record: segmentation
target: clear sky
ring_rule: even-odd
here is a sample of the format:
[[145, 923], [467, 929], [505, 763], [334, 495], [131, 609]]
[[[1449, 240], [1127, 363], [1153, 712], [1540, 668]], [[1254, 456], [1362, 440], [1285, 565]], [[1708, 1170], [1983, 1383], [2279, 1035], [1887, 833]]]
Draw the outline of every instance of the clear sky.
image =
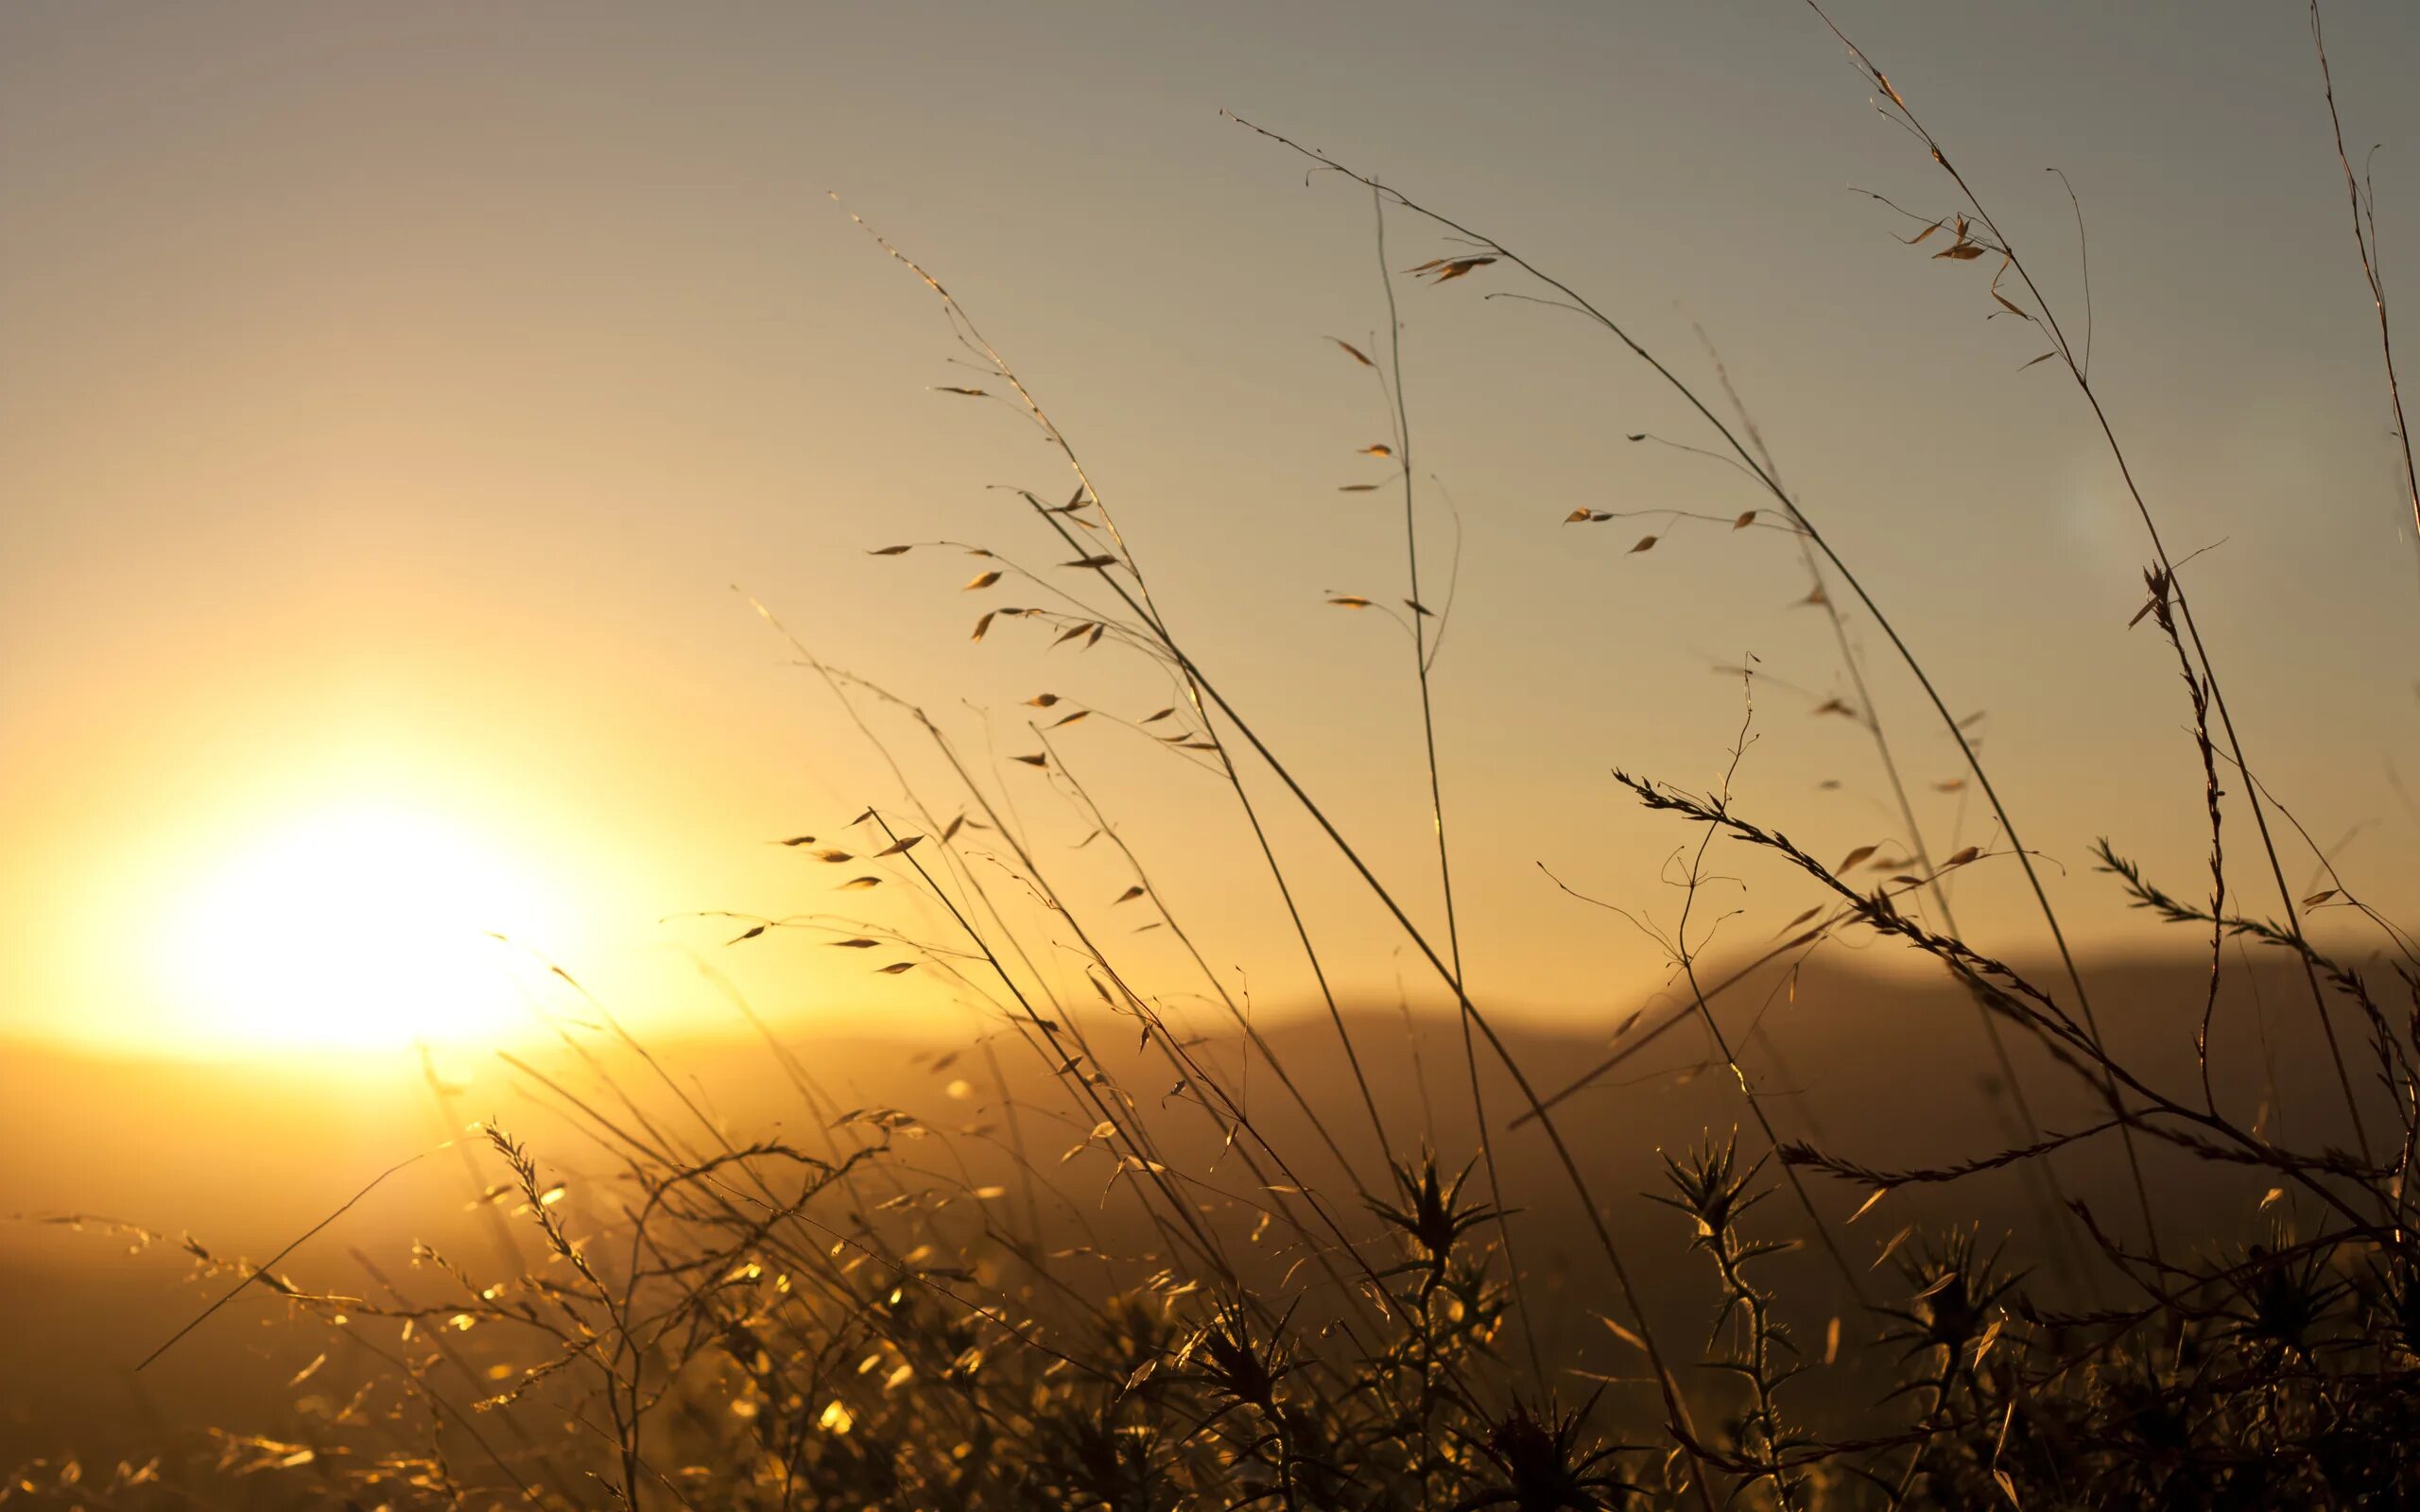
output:
[[[652, 1022], [706, 1022], [694, 949], [779, 1010], [907, 1012], [934, 992], [778, 938], [724, 953], [727, 925], [658, 919], [700, 907], [778, 915], [833, 907], [833, 869], [769, 844], [892, 799], [886, 769], [728, 586], [757, 594], [823, 656], [933, 708], [976, 753], [1029, 749], [1020, 700], [1045, 689], [1136, 716], [1162, 703], [1156, 679], [1105, 653], [1049, 652], [1022, 626], [972, 645], [967, 560], [866, 549], [947, 537], [1046, 562], [1061, 557], [987, 485], [1070, 486], [1011, 415], [927, 391], [966, 378], [932, 298], [835, 211], [827, 188], [934, 268], [1019, 366], [1086, 455], [1176, 627], [1425, 916], [1435, 907], [1408, 654], [1386, 622], [1325, 606], [1329, 592], [1402, 596], [1401, 512], [1361, 448], [1388, 434], [1367, 376], [1323, 338], [1367, 341], [1385, 320], [1367, 198], [1219, 117], [1223, 107], [1323, 147], [1527, 252], [1703, 378], [1692, 320], [1715, 337], [1794, 489], [1923, 652], [1957, 710], [1987, 710], [1985, 754], [2085, 942], [2144, 936], [2084, 855], [2102, 832], [2195, 889], [2200, 782], [2172, 660], [2135, 613], [2147, 547], [2075, 390], [1986, 296], [1989, 266], [1931, 261], [1857, 184], [1934, 212], [1947, 187], [1885, 120], [1816, 18], [1789, 0], [1577, 5], [15, 5], [0, 12], [0, 1033], [196, 1040], [253, 1012], [252, 983], [344, 1010], [371, 990], [442, 996], [504, 962], [410, 933], [465, 911], [549, 953]], [[2381, 904], [2420, 905], [2420, 568], [2302, 8], [2289, 3], [1840, 4], [1838, 17], [1880, 60], [2079, 317], [2066, 169], [2089, 220], [2097, 383], [2195, 590], [2217, 663], [2261, 775]], [[1461, 515], [1461, 586], [1435, 687], [1475, 991], [1492, 1001], [1607, 1019], [1663, 976], [1651, 945], [1541, 876], [1670, 917], [1663, 865], [1686, 833], [1624, 801], [1609, 767], [1708, 782], [1740, 720], [1738, 685], [1710, 669], [1754, 652], [1771, 674], [1740, 799], [1822, 852], [1895, 839], [1869, 745], [1815, 706], [1847, 688], [1787, 537], [1636, 521], [1564, 528], [1570, 509], [1737, 511], [1758, 503], [1730, 470], [1622, 438], [1707, 438], [1618, 347], [1551, 311], [1480, 296], [1524, 287], [1501, 267], [1399, 291], [1419, 473], [1442, 479]], [[1212, 954], [1281, 1008], [1307, 990], [1256, 864], [1217, 784], [1099, 721], [1061, 737]], [[2390, 288], [2420, 247], [2420, 9], [2336, 0], [2328, 23], [2348, 138], [2373, 143]], [[1878, 643], [1870, 665], [1937, 850], [1983, 838], [1946, 744]], [[1392, 994], [1398, 943], [1292, 821], [1278, 826], [1349, 990]], [[1040, 773], [995, 777], [1079, 893], [1128, 883]], [[1961, 882], [1967, 926], [2013, 954], [2040, 944], [2004, 864]], [[1756, 874], [1737, 939], [1758, 939], [1812, 899]], [[1403, 218], [1389, 230], [1396, 267], [1453, 249]]]

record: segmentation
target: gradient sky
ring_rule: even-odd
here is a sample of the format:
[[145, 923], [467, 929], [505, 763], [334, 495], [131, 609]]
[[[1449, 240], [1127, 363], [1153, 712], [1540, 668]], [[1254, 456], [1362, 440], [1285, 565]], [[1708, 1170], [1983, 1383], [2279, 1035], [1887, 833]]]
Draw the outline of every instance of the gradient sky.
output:
[[[1222, 106], [1326, 148], [1525, 251], [1701, 378], [1693, 319], [1712, 333], [1805, 505], [1910, 635], [1958, 711], [1989, 710], [1985, 755], [2086, 943], [2146, 938], [2084, 853], [2106, 832], [2189, 893], [2201, 886], [2200, 782], [2172, 659], [2135, 611], [2147, 546], [2075, 391], [1984, 293], [1989, 271], [1894, 246], [1896, 219], [1848, 184], [1945, 210], [1945, 187], [1804, 8], [1780, 0], [1542, 6], [11, 6], [0, 18], [0, 1033], [118, 1041], [205, 1039], [229, 1015], [227, 964], [195, 954], [260, 848], [333, 815], [404, 815], [504, 886], [486, 923], [539, 945], [650, 1023], [723, 1023], [683, 952], [708, 953], [771, 1009], [887, 1015], [930, 1007], [931, 986], [665, 914], [828, 908], [832, 870], [769, 844], [893, 797], [883, 766], [728, 587], [756, 593], [821, 654], [946, 715], [971, 751], [1029, 749], [1018, 700], [1046, 689], [1137, 715], [1166, 701], [1148, 673], [1003, 631], [974, 646], [965, 559], [866, 548], [949, 537], [1045, 562], [1063, 557], [987, 485], [1070, 486], [1011, 415], [926, 391], [966, 378], [932, 298], [835, 211], [828, 188], [937, 271], [1017, 364], [1087, 457], [1176, 627], [1426, 918], [1435, 907], [1407, 652], [1386, 622], [1325, 607], [1327, 592], [1402, 594], [1400, 508], [1355, 450], [1387, 434], [1366, 375], [1324, 341], [1383, 325], [1368, 198], [1219, 118]], [[2210, 646], [2262, 777], [2381, 905], [2420, 912], [2420, 568], [2301, 6], [2286, 3], [1842, 4], [1837, 17], [1888, 69], [2077, 318], [2082, 295], [2061, 166], [2089, 218], [2097, 381], [2175, 552], [2187, 552]], [[1685, 525], [1626, 557], [1650, 522], [1563, 528], [1570, 508], [1738, 511], [1758, 502], [1728, 469], [1622, 440], [1635, 431], [1703, 442], [1679, 404], [1610, 340], [1547, 310], [1479, 297], [1522, 286], [1500, 268], [1400, 292], [1418, 470], [1443, 479], [1463, 519], [1460, 595], [1435, 687], [1474, 989], [1486, 1001], [1613, 1020], [1664, 976], [1651, 944], [1539, 874], [1670, 918], [1660, 872], [1687, 833], [1624, 801], [1609, 767], [1707, 783], [1738, 726], [1742, 653], [1810, 695], [1764, 686], [1740, 799], [1822, 853], [1893, 837], [1869, 746], [1813, 705], [1846, 687], [1787, 538]], [[1216, 959], [1275, 1008], [1308, 989], [1227, 796], [1098, 721], [1063, 740]], [[2340, 0], [2327, 12], [2348, 137], [2373, 143], [2391, 289], [2420, 245], [2420, 10]], [[1293, 820], [1276, 826], [1350, 992], [1393, 994], [1399, 942]], [[997, 777], [1078, 897], [1128, 881], [1039, 775]], [[1919, 785], [1957, 776], [1956, 756], [1877, 646], [1876, 691]], [[2005, 864], [1961, 881], [1966, 925], [2009, 954], [2041, 944]], [[1733, 938], [1759, 940], [1813, 898], [1754, 871]], [[337, 1010], [395, 963], [307, 961]], [[1935, 850], [1986, 837], [1955, 796], [1926, 795]], [[1397, 218], [1396, 267], [1452, 249]]]

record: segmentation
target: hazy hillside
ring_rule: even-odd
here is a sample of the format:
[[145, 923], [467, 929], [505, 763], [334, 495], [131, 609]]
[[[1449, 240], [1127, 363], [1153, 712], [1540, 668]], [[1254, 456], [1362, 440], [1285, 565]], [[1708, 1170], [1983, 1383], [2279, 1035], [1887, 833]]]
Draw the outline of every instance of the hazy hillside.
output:
[[[499, 1063], [451, 1067], [446, 1110], [409, 1055], [331, 1077], [290, 1066], [110, 1061], [19, 1048], [0, 1065], [0, 1211], [100, 1214], [261, 1260], [316, 1223], [380, 1170], [435, 1145], [450, 1123], [494, 1114], [568, 1184], [565, 1211], [609, 1217], [627, 1188], [558, 1095]], [[130, 1255], [127, 1241], [94, 1228], [0, 1226], [0, 1284], [13, 1325], [0, 1333], [0, 1459], [71, 1446], [106, 1458], [213, 1424], [272, 1430], [297, 1395], [335, 1392], [371, 1367], [255, 1288], [139, 1377], [130, 1367], [225, 1286], [196, 1289], [173, 1243]], [[998, 1183], [1017, 1218], [1038, 1211], [1046, 1241], [1138, 1257], [1149, 1247], [1096, 1148], [1062, 1164], [1088, 1129], [1015, 1034], [944, 1048], [804, 1031], [786, 1036], [789, 1069], [763, 1045], [725, 1040], [652, 1045], [658, 1063], [723, 1137], [823, 1146], [824, 1125], [790, 1078], [803, 1072], [839, 1108], [899, 1107], [934, 1128], [907, 1162], [966, 1181]], [[1722, 1004], [1728, 1032], [1756, 1028], [1750, 1066], [1781, 1130], [1876, 1167], [1921, 1164], [1990, 1152], [1988, 1127], [2015, 1128], [1967, 999], [1948, 983], [1826, 969], [1809, 970], [1792, 992], [1776, 981], [1753, 983]], [[1689, 1022], [1558, 1109], [1560, 1126], [1666, 1306], [1699, 1300], [1681, 1218], [1634, 1197], [1656, 1183], [1655, 1151], [1749, 1122], [1736, 1087]], [[444, 1149], [402, 1172], [279, 1267], [305, 1286], [355, 1295], [378, 1285], [347, 1252], [357, 1248], [406, 1295], [439, 1290], [409, 1260], [414, 1239], [433, 1244], [479, 1275], [497, 1268], [494, 1214], [469, 1200], [494, 1171]], [[2334, 1122], [2298, 974], [2234, 974], [2212, 1038], [2221, 1097], [2248, 1119], [2266, 1095], [2257, 1022], [2295, 1051], [2281, 1102], [2298, 1143], [2324, 1143]], [[1371, 1010], [1351, 1026], [1398, 1153], [1430, 1134], [1444, 1152], [1473, 1149], [1459, 1028]], [[2101, 963], [2089, 973], [2112, 1041], [2177, 1088], [2188, 1086], [2204, 968], [2183, 960]], [[1606, 1305], [1593, 1253], [1534, 1125], [1496, 1143], [1522, 1263], [1582, 1312]], [[1246, 1112], [1304, 1186], [1339, 1195], [1338, 1217], [1357, 1237], [1372, 1230], [1322, 1144], [1267, 1064], [1207, 1028], [1199, 1047], [1246, 1091]], [[667, 1139], [701, 1147], [714, 1137], [652, 1069], [586, 1033], [614, 1086], [562, 1046], [528, 1060], [602, 1115], [628, 1122], [626, 1095]], [[1242, 1194], [1256, 1181], [1205, 1119], [1184, 1112], [1165, 1065], [1137, 1063], [1132, 1029], [1104, 1017], [1084, 1026], [1113, 1081], [1166, 1132], [1192, 1128], [1208, 1187]], [[1368, 1120], [1325, 1021], [1295, 1018], [1267, 1035], [1343, 1152], [1376, 1178]], [[2151, 1152], [2160, 1207], [2199, 1234], [2256, 1233], [2261, 1176]], [[2042, 1194], [1996, 1173], [1959, 1185], [1953, 1211], [2006, 1229], [2028, 1260], [2055, 1261], [2038, 1228]], [[1606, 1025], [1559, 1032], [1532, 1023], [1517, 1031], [1515, 1054], [1545, 1091], [1607, 1055]], [[2133, 1229], [2114, 1142], [2063, 1157], [2060, 1181], [2120, 1234]], [[2094, 1116], [2090, 1093], [2031, 1059], [2023, 1070], [2043, 1126], [2072, 1129]], [[1870, 1254], [1927, 1208], [1919, 1192], [1897, 1192], [1847, 1232]], [[1611, 1340], [1592, 1325], [1559, 1332], [1570, 1364], [1613, 1368]], [[1518, 1110], [1516, 1093], [1492, 1065], [1482, 1084], [1499, 1130]], [[1810, 1177], [1817, 1202], [1843, 1216], [1864, 1194]], [[1009, 1152], [1021, 1143], [1044, 1187], [1034, 1194]], [[1809, 1266], [1800, 1292], [1824, 1297], [1838, 1281]], [[1205, 1211], [1244, 1228], [1254, 1215], [1215, 1199]], [[302, 1385], [285, 1383], [322, 1351], [332, 1358]], [[1015, 1109], [1002, 1104], [991, 1069], [996, 1057]], [[1650, 1009], [1625, 1043], [1654, 1027], [1665, 1009]], [[2058, 1295], [2054, 1267], [2035, 1285]]]

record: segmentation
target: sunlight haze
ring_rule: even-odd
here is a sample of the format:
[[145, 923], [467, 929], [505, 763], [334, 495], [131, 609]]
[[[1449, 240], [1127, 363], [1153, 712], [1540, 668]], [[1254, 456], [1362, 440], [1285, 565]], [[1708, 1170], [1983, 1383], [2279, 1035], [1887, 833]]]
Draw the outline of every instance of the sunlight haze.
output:
[[[1386, 321], [1368, 196], [1221, 117], [1224, 109], [1374, 171], [1566, 279], [1693, 379], [1711, 375], [1702, 322], [1791, 487], [1914, 640], [1995, 766], [2080, 940], [2105, 944], [2140, 928], [2086, 852], [2099, 833], [2180, 878], [2202, 863], [2200, 776], [2172, 657], [2135, 614], [2148, 548], [2087, 410], [1987, 294], [1990, 269], [1898, 245], [1916, 226], [1849, 186], [1945, 211], [1924, 154], [1875, 112], [1838, 44], [1796, 7], [1723, 2], [1526, 7], [775, 6], [15, 6], [0, 18], [0, 792], [1, 1034], [124, 1048], [350, 1045], [524, 1035], [574, 1004], [552, 963], [639, 1024], [736, 1033], [726, 986], [777, 1017], [885, 1022], [959, 1013], [965, 991], [777, 933], [725, 948], [752, 919], [821, 913], [907, 927], [933, 909], [779, 839], [872, 850], [852, 816], [898, 800], [895, 775], [743, 595], [753, 595], [821, 659], [929, 710], [1080, 892], [1109, 902], [1129, 882], [1075, 800], [1022, 766], [1045, 691], [1134, 719], [1175, 700], [1153, 670], [975, 619], [1015, 588], [960, 589], [985, 562], [910, 542], [972, 541], [1044, 570], [1065, 556], [996, 486], [1063, 499], [1074, 482], [1011, 413], [933, 390], [973, 382], [929, 292], [856, 229], [827, 190], [949, 285], [1072, 437], [1167, 613], [1420, 916], [1438, 907], [1414, 697], [1398, 627], [1327, 598], [1402, 599], [1401, 513], [1366, 447], [1390, 434], [1377, 392], [1330, 338], [1371, 346]], [[2064, 169], [2087, 220], [2098, 380], [2193, 585], [2268, 786], [2388, 913], [2420, 902], [2420, 688], [2376, 662], [2420, 645], [2420, 570], [2300, 8], [2238, 3], [1841, 8], [2076, 308], [2083, 296]], [[1734, 469], [1630, 434], [1707, 444], [1694, 418], [1617, 345], [1551, 309], [1485, 296], [1527, 288], [1497, 266], [1435, 287], [1397, 277], [1429, 597], [1460, 564], [1436, 681], [1441, 769], [1474, 991], [1512, 1010], [1602, 1026], [1669, 975], [1651, 940], [1571, 890], [1670, 922], [1672, 827], [1613, 787], [1610, 768], [1711, 784], [1744, 717], [1737, 664], [1758, 659], [1741, 802], [1824, 855], [1902, 842], [1863, 733], [1818, 709], [1850, 694], [1788, 536], [1721, 524], [1757, 502]], [[1099, 719], [1050, 734], [1224, 973], [1272, 1013], [1305, 1007], [1313, 988], [1231, 796], [1200, 767]], [[2393, 264], [2420, 245], [2420, 94], [2408, 88], [2420, 9], [2348, 2], [2331, 12], [2348, 131], [2375, 142], [2380, 235]], [[1354, 1000], [1437, 999], [1392, 927], [1297, 817], [1271, 821]], [[1917, 691], [1862, 614], [1850, 618], [1936, 854], [1995, 840]], [[2007, 865], [1959, 879], [1965, 925], [2012, 956], [2048, 945]], [[1757, 873], [1720, 941], [1759, 947], [1803, 901]], [[1400, 214], [1386, 228], [1393, 269], [1458, 249]]]

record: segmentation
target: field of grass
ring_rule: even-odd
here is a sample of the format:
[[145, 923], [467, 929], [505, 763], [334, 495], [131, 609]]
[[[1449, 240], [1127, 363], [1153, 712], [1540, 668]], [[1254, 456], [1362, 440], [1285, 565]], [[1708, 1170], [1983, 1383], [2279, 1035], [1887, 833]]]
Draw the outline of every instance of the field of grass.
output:
[[[823, 659], [758, 606], [819, 696], [891, 761], [895, 789], [784, 842], [841, 881], [842, 913], [728, 919], [732, 949], [786, 935], [947, 982], [987, 1025], [962, 1044], [811, 1041], [778, 1022], [712, 1050], [640, 1037], [596, 1002], [557, 1018], [557, 1042], [464, 1088], [441, 1076], [380, 1093], [419, 1120], [383, 1146], [405, 1160], [439, 1126], [460, 1136], [317, 1211], [255, 1256], [56, 1203], [14, 1310], [49, 1320], [1, 1364], [12, 1397], [73, 1346], [56, 1319], [132, 1287], [181, 1312], [142, 1348], [177, 1391], [77, 1450], [22, 1442], [55, 1418], [22, 1412], [0, 1503], [88, 1507], [1309, 1509], [2406, 1506], [2420, 1496], [2420, 1265], [2409, 1187], [2420, 1143], [2420, 939], [2374, 910], [2261, 780], [2203, 627], [2258, 607], [2203, 604], [2093, 381], [2083, 314], [2053, 300], [2075, 228], [2005, 226], [1894, 79], [1841, 37], [1876, 104], [1937, 171], [1938, 202], [1888, 208], [1911, 259], [2026, 325], [2121, 474], [2139, 528], [2144, 593], [2128, 645], [2158, 638], [2210, 847], [2206, 872], [2153, 877], [2129, 860], [2120, 815], [2096, 855], [2108, 903], [2145, 921], [2134, 955], [2082, 958], [1972, 728], [1891, 616], [1892, 588], [1837, 552], [1711, 352], [1651, 351], [1599, 293], [1405, 191], [1248, 121], [1237, 141], [1351, 186], [1372, 211], [1385, 306], [1487, 294], [1551, 303], [1671, 387], [1701, 429], [1632, 440], [1700, 450], [1751, 490], [1736, 516], [1641, 524], [1632, 554], [1680, 528], [1787, 535], [1893, 820], [1890, 841], [1818, 855], [1734, 793], [1763, 685], [1747, 665], [1730, 765], [1698, 784], [1616, 771], [1618, 793], [1669, 824], [1668, 908], [1606, 919], [1656, 939], [1670, 988], [1603, 1033], [1552, 1033], [1465, 989], [1458, 826], [1429, 676], [1454, 625], [1453, 565], [1422, 554], [1442, 499], [1421, 468], [1397, 327], [1328, 352], [1371, 381], [1383, 482], [1350, 486], [1401, 506], [1403, 551], [1334, 610], [1395, 621], [1420, 739], [1400, 754], [1425, 791], [1422, 876], [1392, 877], [1157, 598], [1148, 512], [1098, 490], [1078, 439], [936, 276], [868, 228], [875, 248], [929, 288], [957, 341], [949, 401], [1008, 407], [1050, 451], [1054, 472], [1014, 487], [1015, 539], [871, 544], [873, 558], [972, 554], [976, 641], [1018, 637], [1151, 669], [1168, 690], [1157, 710], [1031, 697], [1031, 747], [978, 757], [950, 721]], [[1185, 859], [1133, 850], [1052, 734], [1081, 720], [1128, 726], [1132, 747], [1222, 784], [1321, 993], [1310, 1015], [1269, 1025], [1152, 879]], [[1312, 864], [1353, 875], [1436, 1011], [1346, 1001], [1293, 886]], [[1047, 782], [1132, 880], [1113, 898], [1081, 891], [1006, 798], [1009, 780]], [[1986, 840], [1930, 843], [1895, 753], [1915, 732], [1951, 744]], [[1956, 885], [1979, 868], [2024, 880], [2040, 945], [2014, 954], [1960, 930]], [[2414, 524], [2420, 508], [2363, 170], [2342, 165]], [[1746, 867], [1790, 901], [1752, 946], [1711, 943]], [[1847, 941], [1877, 964], [1799, 990], [1808, 954]], [[1173, 941], [1184, 980], [1149, 980], [1132, 962], [1138, 932]], [[1877, 713], [1866, 679], [1888, 674], [1919, 695], [1903, 730]], [[1596, 541], [1632, 526], [1584, 508], [1566, 523]], [[2405, 682], [2406, 648], [2377, 647], [2382, 685]], [[198, 1290], [176, 1291], [159, 1255], [181, 1255]]]

